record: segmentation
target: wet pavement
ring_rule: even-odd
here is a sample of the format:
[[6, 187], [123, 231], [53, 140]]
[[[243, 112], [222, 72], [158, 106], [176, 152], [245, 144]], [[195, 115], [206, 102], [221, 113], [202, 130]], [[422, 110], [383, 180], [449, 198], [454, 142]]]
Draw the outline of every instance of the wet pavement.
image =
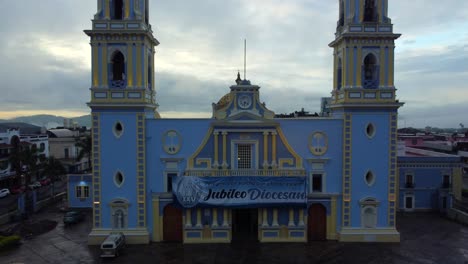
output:
[[72, 227], [64, 227], [60, 217], [64, 214], [55, 209], [51, 209], [34, 217], [38, 219], [52, 219], [60, 222], [55, 229], [47, 233], [25, 241], [19, 248], [8, 251], [0, 252], [0, 263], [135, 263], [204, 263], [271, 263], [376, 263], [380, 264], [391, 263], [457, 263], [468, 264], [468, 227], [464, 226], [441, 217], [437, 214], [408, 213], [399, 215], [399, 229], [401, 233], [401, 243], [387, 243], [383, 244], [369, 243], [341, 243], [334, 241], [306, 243], [275, 244], [246, 243], [185, 245], [174, 243], [155, 243], [148, 245], [129, 245], [120, 257], [113, 259], [100, 259], [98, 246], [87, 247], [87, 235], [91, 227], [91, 216], [87, 216], [86, 221]]

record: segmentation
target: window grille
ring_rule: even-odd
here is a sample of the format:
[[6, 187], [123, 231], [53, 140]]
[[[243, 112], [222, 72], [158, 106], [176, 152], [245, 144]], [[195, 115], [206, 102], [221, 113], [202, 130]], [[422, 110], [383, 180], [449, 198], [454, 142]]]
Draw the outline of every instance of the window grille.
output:
[[247, 144], [240, 144], [238, 145], [237, 146], [237, 157], [238, 161], [237, 165], [238, 169], [251, 169], [252, 167], [252, 160], [251, 145]]

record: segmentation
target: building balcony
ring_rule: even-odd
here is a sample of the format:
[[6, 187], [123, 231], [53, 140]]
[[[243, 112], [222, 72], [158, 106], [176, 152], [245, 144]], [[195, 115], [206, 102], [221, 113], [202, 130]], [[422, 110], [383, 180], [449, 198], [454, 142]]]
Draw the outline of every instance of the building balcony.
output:
[[339, 21], [337, 25], [337, 37], [339, 34], [348, 33], [392, 33], [393, 31], [393, 25], [388, 23], [368, 22], [366, 22], [362, 24], [345, 24], [344, 21]]
[[413, 183], [405, 183], [405, 188], [412, 189], [414, 189], [415, 188], [415, 184]]
[[222, 169], [218, 170], [188, 170], [184, 172], [184, 176], [196, 176], [200, 177], [219, 176], [306, 176], [306, 171], [303, 169], [279, 169], [275, 170], [271, 169], [266, 170], [258, 169], [237, 169], [233, 170], [225, 169], [226, 170]]

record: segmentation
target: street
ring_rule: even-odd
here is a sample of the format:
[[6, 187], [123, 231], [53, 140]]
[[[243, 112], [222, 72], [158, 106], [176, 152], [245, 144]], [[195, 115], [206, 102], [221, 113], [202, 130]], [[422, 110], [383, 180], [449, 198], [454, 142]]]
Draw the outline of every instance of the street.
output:
[[19, 248], [8, 251], [0, 252], [0, 263], [160, 263], [299, 263], [376, 263], [380, 264], [391, 263], [468, 263], [468, 227], [450, 221], [435, 214], [420, 213], [404, 214], [399, 214], [399, 229], [401, 233], [401, 244], [392, 244], [344, 243], [333, 241], [307, 243], [273, 244], [248, 243], [187, 245], [168, 243], [153, 243], [149, 245], [128, 245], [120, 257], [113, 259], [101, 259], [99, 247], [95, 246], [87, 246], [87, 235], [91, 228], [91, 217], [89, 213], [84, 221], [74, 226], [64, 227], [62, 220], [63, 213], [52, 207], [34, 216], [35, 219], [52, 219], [59, 222], [57, 227], [52, 231], [25, 241]]

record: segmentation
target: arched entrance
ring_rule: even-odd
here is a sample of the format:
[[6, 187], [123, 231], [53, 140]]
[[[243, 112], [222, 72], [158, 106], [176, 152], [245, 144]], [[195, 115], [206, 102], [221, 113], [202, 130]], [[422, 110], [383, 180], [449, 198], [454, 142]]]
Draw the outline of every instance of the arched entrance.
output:
[[308, 241], [321, 241], [326, 240], [326, 208], [321, 204], [314, 204], [310, 206], [308, 213]]
[[172, 205], [168, 205], [164, 208], [163, 225], [163, 240], [169, 242], [182, 242], [183, 240], [182, 221], [183, 223], [182, 216], [182, 210]]

